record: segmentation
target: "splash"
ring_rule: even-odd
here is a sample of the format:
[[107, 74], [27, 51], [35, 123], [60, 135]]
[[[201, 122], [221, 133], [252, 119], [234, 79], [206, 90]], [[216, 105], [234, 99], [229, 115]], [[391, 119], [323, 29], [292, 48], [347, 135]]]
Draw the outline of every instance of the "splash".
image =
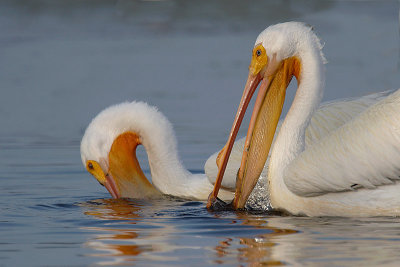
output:
[[269, 194], [269, 190], [267, 176], [267, 167], [264, 167], [259, 179], [258, 179], [257, 183], [249, 197], [246, 203], [246, 204], [245, 208], [248, 210], [267, 211], [273, 210], [270, 204]]

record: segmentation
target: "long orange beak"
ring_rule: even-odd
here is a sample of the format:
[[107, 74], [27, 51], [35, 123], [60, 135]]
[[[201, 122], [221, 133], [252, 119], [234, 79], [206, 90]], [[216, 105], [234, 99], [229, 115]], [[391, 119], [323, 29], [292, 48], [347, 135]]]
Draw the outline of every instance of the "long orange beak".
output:
[[231, 131], [227, 142], [222, 152], [220, 160], [220, 165], [217, 177], [214, 186], [213, 190], [209, 196], [207, 206], [208, 209], [210, 209], [217, 199], [217, 197], [222, 181], [223, 177], [232, 148], [241, 124], [246, 111], [252, 97], [258, 85], [262, 79], [260, 74], [253, 75], [252, 73], [249, 73], [248, 77], [242, 97], [237, 111]]
[[213, 192], [211, 193], [207, 204], [207, 208], [212, 208], [213, 203], [216, 201], [218, 192], [226, 166], [236, 135], [249, 102], [257, 86], [261, 83], [251, 118], [247, 134], [240, 168], [237, 176], [235, 197], [232, 203], [234, 209], [242, 209], [254, 187], [264, 167], [282, 110], [287, 87], [293, 75], [299, 75], [300, 69], [299, 59], [295, 58], [289, 58], [278, 64], [273, 60], [269, 65], [265, 67], [264, 77], [253, 75], [251, 69], [244, 91], [228, 141], [224, 148], [221, 160], [221, 164]]

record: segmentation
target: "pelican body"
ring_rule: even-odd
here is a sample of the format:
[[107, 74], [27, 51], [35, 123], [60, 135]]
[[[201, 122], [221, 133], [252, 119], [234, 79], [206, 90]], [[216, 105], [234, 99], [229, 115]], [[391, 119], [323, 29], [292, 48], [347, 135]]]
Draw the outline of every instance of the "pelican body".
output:
[[[241, 123], [241, 119], [256, 88], [260, 85], [247, 134], [237, 180], [233, 207], [237, 209], [243, 208], [261, 173], [269, 153], [270, 155], [267, 174], [269, 183], [268, 193], [271, 205], [274, 209], [284, 210], [292, 214], [314, 216], [400, 216], [400, 90], [382, 93], [376, 102], [343, 124], [337, 124], [328, 120], [324, 123], [335, 125], [328, 133], [306, 145], [306, 130], [312, 123], [312, 119], [320, 105], [325, 80], [324, 58], [320, 41], [309, 26], [295, 21], [271, 26], [259, 34], [253, 49], [248, 78], [228, 141], [221, 153], [220, 166], [213, 193], [209, 199], [207, 206], [211, 208], [216, 198], [230, 151]], [[272, 144], [285, 98], [286, 90], [293, 76], [296, 78], [298, 86], [294, 100]]]

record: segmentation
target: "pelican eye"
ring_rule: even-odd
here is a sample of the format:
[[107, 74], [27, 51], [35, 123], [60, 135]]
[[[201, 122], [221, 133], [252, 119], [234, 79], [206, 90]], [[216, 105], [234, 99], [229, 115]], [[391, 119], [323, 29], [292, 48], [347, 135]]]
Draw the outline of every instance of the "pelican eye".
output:
[[88, 164], [88, 168], [91, 170], [95, 169], [94, 168], [93, 164], [90, 162]]
[[249, 68], [250, 72], [254, 75], [257, 75], [267, 64], [268, 63], [268, 59], [266, 51], [262, 44], [259, 44], [255, 46], [252, 51], [252, 57], [251, 62]]

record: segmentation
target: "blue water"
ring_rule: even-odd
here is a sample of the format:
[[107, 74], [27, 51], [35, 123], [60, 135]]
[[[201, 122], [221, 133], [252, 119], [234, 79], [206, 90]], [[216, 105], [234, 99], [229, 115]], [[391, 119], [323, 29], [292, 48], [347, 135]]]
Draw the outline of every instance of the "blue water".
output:
[[[112, 200], [108, 194], [85, 170], [80, 160], [79, 143], [85, 128], [93, 117], [106, 106], [128, 100], [143, 100], [157, 106], [173, 123], [178, 139], [180, 156], [186, 167], [193, 172], [202, 172], [207, 157], [221, 148], [226, 140], [247, 74], [251, 48], [258, 33], [268, 25], [283, 21], [299, 20], [312, 24], [325, 44], [324, 51], [328, 61], [325, 100], [353, 96], [400, 87], [399, 26], [399, 2], [392, 1], [254, 1], [250, 3], [231, 1], [67, 1], [21, 1], [0, 2], [0, 198], [0, 266], [61, 266], [116, 265], [158, 266], [253, 265], [371, 266], [394, 265], [400, 261], [400, 235], [399, 218], [309, 218], [260, 213], [208, 212], [203, 202], [167, 198], [153, 201], [125, 200]], [[143, 149], [141, 162], [148, 171]], [[289, 101], [295, 90], [288, 89]]]

